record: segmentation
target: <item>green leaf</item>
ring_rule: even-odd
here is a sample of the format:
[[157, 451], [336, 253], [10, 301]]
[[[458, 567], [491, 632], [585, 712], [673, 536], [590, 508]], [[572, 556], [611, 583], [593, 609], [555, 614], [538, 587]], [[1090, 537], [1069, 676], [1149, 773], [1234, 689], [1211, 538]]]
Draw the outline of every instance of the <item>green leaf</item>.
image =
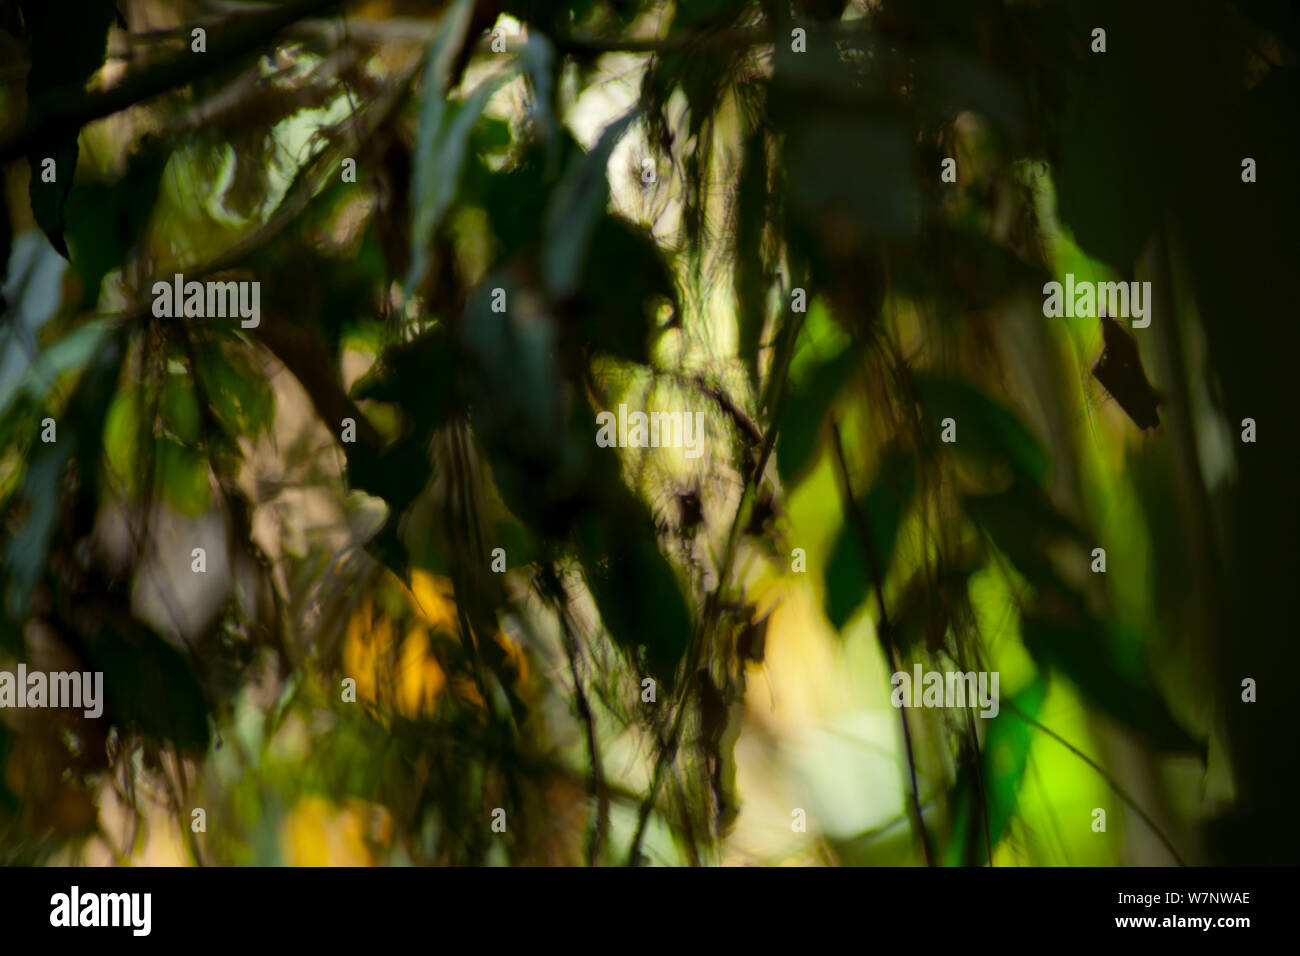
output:
[[224, 349], [216, 342], [210, 344], [199, 353], [200, 374], [217, 420], [230, 434], [254, 437], [271, 426], [274, 415], [274, 395], [269, 384], [250, 359], [247, 352], [237, 349]]
[[[83, 94], [86, 82], [104, 61], [108, 32], [116, 12], [114, 0], [28, 0], [21, 4], [28, 33], [31, 65], [27, 78], [28, 114], [36, 116]], [[67, 259], [68, 249], [64, 239], [64, 207], [73, 185], [77, 163], [79, 127], [56, 130], [29, 152], [31, 204], [35, 220], [56, 250]], [[55, 160], [55, 182], [42, 181], [42, 162], [49, 157]]]
[[452, 64], [463, 45], [474, 6], [472, 0], [456, 0], [444, 14], [429, 54], [424, 75], [421, 107], [412, 174], [413, 189], [411, 243], [411, 264], [405, 284], [408, 296], [413, 293], [423, 279], [429, 265], [429, 248], [438, 224], [447, 208], [458, 184], [469, 134], [487, 98], [504, 77], [497, 76], [485, 81], [471, 98], [477, 109], [467, 102], [462, 110], [471, 109], [453, 129], [446, 119], [449, 76]]
[[165, 427], [177, 441], [183, 445], [192, 445], [198, 442], [200, 425], [198, 403], [189, 376], [183, 373], [174, 373], [168, 375], [163, 385], [160, 405], [160, 409]]
[[83, 487], [92, 491], [97, 488], [105, 420], [123, 358], [120, 341], [114, 337], [106, 343], [83, 375], [59, 423], [59, 441], [47, 444], [42, 443], [33, 455], [27, 471], [23, 493], [27, 504], [26, 519], [5, 547], [5, 606], [11, 618], [20, 619], [25, 615], [34, 585], [44, 570], [50, 540], [61, 511], [62, 472], [75, 454]]
[[1206, 755], [1206, 745], [1196, 741], [1173, 719], [1146, 666], [1142, 644], [1132, 631], [1118, 624], [1100, 622], [1092, 619], [1062, 620], [1040, 615], [1029, 615], [1022, 620], [1021, 630], [1024, 646], [1041, 666], [1053, 668], [1069, 678], [1092, 704], [1132, 730], [1158, 751]]
[[115, 183], [79, 181], [73, 187], [66, 204], [67, 236], [70, 242], [73, 271], [80, 280], [82, 289], [80, 309], [94, 309], [98, 301], [102, 279], [135, 251], [141, 234], [155, 205], [169, 154], [157, 150], [132, 157], [126, 173]]
[[31, 230], [20, 235], [13, 244], [8, 263], [8, 276], [3, 292], [9, 307], [4, 326], [0, 327], [0, 415], [4, 414], [16, 397], [28, 384], [31, 359], [40, 330], [58, 310], [62, 295], [62, 280], [67, 265], [40, 232]]
[[43, 403], [51, 387], [59, 376], [82, 369], [93, 357], [113, 328], [113, 320], [95, 319], [78, 326], [41, 353], [28, 369], [26, 375], [0, 386], [0, 416], [4, 415], [19, 392], [23, 391], [38, 403]]
[[141, 431], [141, 409], [140, 390], [135, 385], [126, 385], [112, 397], [106, 416], [103, 437], [106, 461], [112, 475], [122, 482], [128, 494], [133, 495], [138, 491], [140, 479], [136, 465]]
[[[985, 866], [990, 858], [989, 841], [994, 848], [999, 844], [1015, 812], [1032, 742], [1033, 727], [1020, 715], [1036, 720], [1046, 696], [1047, 680], [1041, 675], [1018, 695], [1002, 703], [996, 716], [985, 719], [988, 727], [980, 757], [979, 773], [969, 760], [963, 767], [952, 790], [952, 837], [946, 862], [951, 866]], [[988, 840], [985, 839], [985, 813], [987, 817]], [[983, 813], [979, 805], [982, 792], [984, 805]]]
[[542, 270], [548, 292], [555, 298], [564, 299], [577, 287], [585, 266], [593, 233], [608, 204], [609, 189], [606, 171], [611, 151], [640, 113], [634, 110], [608, 126], [590, 152], [574, 157], [553, 192], [547, 206], [543, 224]]
[[913, 382], [924, 418], [936, 429], [945, 417], [955, 419], [957, 441], [950, 447], [957, 453], [987, 467], [1009, 466], [1014, 473], [1040, 485], [1047, 475], [1047, 456], [1042, 447], [1014, 415], [974, 386], [959, 382], [918, 375]]
[[203, 513], [210, 505], [211, 495], [207, 457], [193, 448], [184, 445], [164, 436], [155, 442], [155, 461], [160, 483], [167, 503], [183, 514], [194, 515]]
[[1068, 597], [1067, 591], [1057, 578], [1048, 557], [1048, 549], [1057, 541], [1068, 541], [1080, 546], [1084, 541], [1083, 534], [1075, 524], [1056, 509], [1041, 488], [1022, 478], [1003, 492], [987, 495], [969, 496], [964, 499], [965, 510], [989, 535], [1000, 550], [1005, 553], [1020, 573], [1040, 590]]
[[872, 539], [872, 556], [865, 553], [859, 527], [851, 514], [847, 514], [833, 546], [826, 576], [827, 619], [838, 629], [842, 628], [856, 609], [871, 593], [873, 585], [872, 567], [877, 568], [880, 578], [879, 585], [884, 588], [900, 527], [916, 490], [915, 458], [911, 454], [892, 451], [883, 458], [877, 478], [867, 493], [855, 505], [867, 523]]
[[533, 97], [528, 114], [544, 146], [547, 179], [553, 174], [560, 155], [561, 145], [560, 128], [554, 113], [555, 49], [543, 32], [530, 30], [523, 52], [524, 67], [533, 91]]
[[644, 364], [650, 360], [649, 341], [655, 327], [657, 306], [665, 301], [679, 311], [678, 297], [673, 279], [652, 238], [643, 229], [616, 216], [602, 214], [592, 233], [591, 247], [577, 296], [565, 306], [565, 313], [586, 348]]
[[783, 483], [790, 487], [809, 465], [826, 414], [832, 402], [851, 374], [857, 357], [857, 351], [850, 346], [806, 373], [801, 380], [789, 386], [778, 414], [777, 464]]
[[187, 659], [174, 647], [143, 624], [130, 620], [129, 635], [111, 627], [100, 631], [87, 645], [92, 667], [103, 672], [107, 711], [113, 721], [129, 732], [138, 732], [159, 741], [167, 741], [186, 751], [202, 751], [209, 743], [208, 707], [205, 693]]
[[1126, 115], [1129, 111], [1119, 105], [1109, 83], [1091, 82], [1070, 73], [1064, 105], [1056, 117], [1059, 125], [1059, 163], [1053, 164], [1060, 216], [1084, 251], [1124, 274], [1128, 275], [1155, 227], [1158, 216], [1150, 184], [1142, 177], [1141, 168], [1126, 151], [1113, 148], [1116, 141], [1134, 142], [1134, 137], [1117, 140], [1112, 117]]
[[900, 650], [908, 654], [921, 647], [933, 654], [943, 648], [954, 610], [969, 601], [968, 587], [971, 576], [980, 568], [982, 562], [977, 554], [958, 553], [944, 561], [937, 568], [923, 567], [914, 574], [901, 589], [890, 611], [896, 641]]
[[653, 521], [646, 506], [626, 492], [610, 499], [600, 511], [588, 514], [580, 524], [578, 545], [588, 584], [612, 640], [633, 655], [642, 654], [645, 668], [663, 687], [671, 689], [675, 682], [677, 668], [686, 652], [691, 635], [691, 617], [673, 569], [658, 548]]

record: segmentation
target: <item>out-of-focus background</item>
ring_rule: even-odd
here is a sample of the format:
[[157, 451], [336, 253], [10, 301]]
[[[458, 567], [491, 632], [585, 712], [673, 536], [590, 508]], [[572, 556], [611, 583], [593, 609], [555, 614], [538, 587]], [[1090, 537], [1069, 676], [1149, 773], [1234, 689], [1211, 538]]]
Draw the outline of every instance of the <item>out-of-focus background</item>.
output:
[[[1295, 689], [1292, 290], [1289, 230], [1297, 205], [1296, 18], [1286, 2], [1123, 3], [1118, 0], [621, 0], [292, 3], [12, 0], [0, 3], [3, 318], [0, 322], [0, 670], [102, 671], [107, 704], [97, 720], [73, 710], [0, 708], [0, 862], [115, 864], [1073, 865], [1296, 862]], [[998, 673], [999, 708], [892, 706], [890, 675], [921, 671]], [[596, 415], [620, 408], [702, 417], [701, 454], [680, 447], [602, 447]], [[153, 285], [183, 279], [260, 284], [257, 325], [230, 316], [157, 314]], [[1044, 314], [1045, 284], [1150, 282], [1147, 317]]]

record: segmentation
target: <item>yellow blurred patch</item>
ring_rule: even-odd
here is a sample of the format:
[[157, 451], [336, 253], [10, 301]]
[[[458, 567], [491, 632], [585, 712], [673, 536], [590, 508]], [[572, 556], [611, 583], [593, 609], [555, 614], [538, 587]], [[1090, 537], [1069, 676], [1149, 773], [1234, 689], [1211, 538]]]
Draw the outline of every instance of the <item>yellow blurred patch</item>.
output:
[[[413, 592], [403, 589], [411, 615], [401, 615], [405, 620], [396, 620], [382, 609], [376, 610], [374, 596], [368, 595], [362, 599], [347, 625], [342, 656], [343, 675], [355, 679], [358, 698], [382, 710], [391, 710], [409, 719], [431, 713], [438, 695], [446, 684], [446, 677], [433, 651], [428, 626], [434, 622], [454, 622], [454, 606], [444, 595], [450, 594], [432, 576], [417, 572], [417, 583], [424, 600], [418, 604]], [[397, 635], [404, 632], [405, 636], [399, 642]]]
[[405, 716], [412, 717], [422, 713], [432, 713], [434, 701], [446, 682], [443, 672], [433, 655], [427, 630], [417, 625], [412, 627], [403, 643], [398, 673], [397, 692], [397, 710]]
[[[368, 594], [361, 600], [347, 623], [342, 654], [343, 676], [355, 679], [358, 698], [379, 709], [411, 718], [432, 714], [438, 696], [450, 684], [451, 693], [470, 703], [485, 706], [471, 676], [457, 673], [449, 680], [434, 651], [435, 635], [454, 636], [459, 630], [453, 585], [449, 579], [416, 569], [408, 588], [394, 577], [386, 577], [380, 587], [390, 588], [388, 596], [400, 596], [396, 603], [383, 601], [384, 594]], [[523, 683], [529, 674], [525, 649], [499, 630], [492, 636], [514, 668], [517, 683]], [[394, 617], [389, 608], [405, 608]]]
[[450, 634], [456, 633], [457, 627], [453, 585], [450, 580], [420, 570], [412, 572], [412, 584], [407, 593], [412, 610], [431, 628]]
[[371, 866], [374, 861], [366, 841], [366, 812], [363, 806], [337, 807], [316, 794], [301, 799], [287, 815], [281, 836], [282, 852], [285, 862], [291, 866]]

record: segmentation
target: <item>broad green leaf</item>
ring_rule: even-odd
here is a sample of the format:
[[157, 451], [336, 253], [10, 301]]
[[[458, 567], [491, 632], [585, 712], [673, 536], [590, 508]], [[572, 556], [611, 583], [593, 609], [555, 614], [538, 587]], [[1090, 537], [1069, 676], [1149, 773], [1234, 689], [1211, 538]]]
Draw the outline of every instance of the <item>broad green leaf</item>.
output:
[[169, 154], [162, 150], [133, 156], [125, 174], [117, 182], [108, 183], [95, 181], [79, 182], [73, 187], [66, 204], [67, 234], [71, 251], [72, 270], [81, 282], [80, 309], [94, 309], [99, 301], [100, 288], [104, 277], [135, 252], [141, 234], [154, 208]]
[[202, 751], [209, 743], [208, 707], [205, 694], [189, 661], [174, 647], [143, 624], [131, 619], [129, 635], [107, 626], [86, 643], [91, 665], [103, 673], [107, 703], [105, 716], [129, 732], [139, 732], [157, 741], [167, 741], [186, 751]]
[[39, 332], [58, 310], [62, 295], [62, 280], [67, 264], [39, 231], [30, 230], [18, 236], [14, 242], [8, 261], [7, 277], [3, 293], [9, 308], [0, 331], [0, 416], [7, 409], [27, 383], [33, 355], [38, 353], [37, 344]]
[[956, 423], [956, 443], [950, 446], [956, 453], [992, 468], [1004, 463], [1016, 473], [1040, 485], [1047, 474], [1047, 458], [1044, 449], [1013, 414], [975, 387], [964, 383], [925, 376], [917, 376], [913, 384], [925, 419], [936, 431], [944, 418], [952, 418]]
[[1158, 751], [1206, 754], [1206, 746], [1192, 738], [1171, 715], [1146, 666], [1143, 647], [1135, 634], [1121, 625], [1088, 619], [1059, 620], [1040, 615], [1029, 615], [1022, 620], [1021, 629], [1024, 646], [1041, 666], [1052, 668], [1070, 679], [1093, 705], [1126, 726]]
[[157, 440], [154, 447], [155, 461], [159, 482], [165, 501], [179, 512], [189, 515], [201, 514], [211, 503], [211, 492], [207, 457], [193, 448], [165, 437]]
[[189, 375], [184, 373], [174, 373], [167, 376], [162, 389], [160, 410], [165, 427], [181, 445], [193, 445], [198, 442], [200, 435], [200, 420], [198, 404]]
[[832, 358], [809, 370], [799, 382], [788, 385], [778, 416], [777, 463], [782, 481], [790, 487], [809, 465], [827, 410], [852, 373], [858, 354], [855, 348], [846, 347]]
[[[872, 540], [872, 553], [870, 557], [863, 548], [862, 532], [852, 514], [847, 512], [833, 547], [826, 574], [827, 619], [838, 629], [842, 628], [860, 604], [868, 598], [876, 582], [883, 588], [891, 563], [898, 533], [916, 489], [916, 464], [912, 455], [893, 451], [884, 456], [876, 479], [866, 494], [857, 501], [856, 508], [867, 523]], [[872, 567], [880, 574], [879, 582], [873, 580]]]
[[[456, 0], [443, 15], [437, 35], [431, 46], [424, 74], [420, 115], [412, 174], [411, 265], [405, 284], [409, 296], [422, 281], [429, 264], [429, 247], [439, 222], [455, 192], [464, 158], [464, 149], [473, 120], [482, 111], [482, 104], [456, 128], [458, 139], [450, 135], [447, 119], [450, 69], [465, 40], [474, 5], [472, 0]], [[492, 78], [489, 82], [499, 82], [499, 78]]]
[[[990, 718], [975, 717], [976, 721], [987, 724], [978, 773], [970, 762], [963, 767], [952, 790], [951, 819], [951, 838], [946, 859], [949, 866], [986, 866], [990, 857], [989, 842], [996, 849], [1015, 813], [1032, 743], [1033, 727], [1023, 718], [1037, 719], [1046, 696], [1047, 680], [1041, 675], [1019, 694], [1000, 705], [998, 714]], [[985, 838], [985, 814], [987, 814], [987, 842]], [[981, 793], [984, 806], [981, 812]]]
[[589, 349], [644, 364], [650, 360], [649, 341], [655, 327], [657, 307], [664, 302], [679, 310], [677, 293], [672, 276], [653, 240], [645, 230], [619, 217], [602, 213], [592, 232], [591, 246], [576, 295], [565, 306], [564, 312], [584, 351]]
[[123, 483], [128, 494], [134, 495], [140, 487], [137, 464], [141, 422], [141, 412], [138, 388], [129, 384], [114, 395], [107, 411], [103, 435], [106, 461], [112, 476]]
[[1061, 594], [1062, 588], [1048, 559], [1048, 550], [1055, 542], [1068, 541], [1080, 546], [1084, 541], [1083, 534], [1073, 522], [1058, 511], [1039, 487], [1022, 478], [1001, 493], [965, 497], [964, 509], [990, 536], [999, 549], [1004, 552], [1022, 575], [1041, 590]]
[[[28, 114], [37, 115], [83, 93], [86, 82], [104, 62], [108, 32], [116, 12], [114, 0], [40, 0], [22, 3], [32, 65], [27, 75]], [[72, 188], [77, 165], [79, 128], [56, 130], [29, 152], [31, 207], [37, 223], [61, 256], [68, 257], [68, 250], [64, 237], [64, 206]], [[55, 182], [43, 181], [43, 162], [53, 158]]]
[[542, 270], [548, 292], [557, 299], [564, 299], [577, 287], [586, 264], [590, 242], [597, 223], [607, 208], [609, 191], [606, 169], [612, 150], [640, 113], [632, 111], [608, 126], [590, 152], [575, 156], [553, 191], [546, 209], [543, 226]]
[[274, 395], [267, 381], [243, 350], [222, 348], [218, 343], [211, 343], [199, 353], [200, 373], [217, 420], [230, 434], [255, 437], [271, 425], [274, 415]]
[[589, 512], [579, 527], [579, 553], [593, 597], [612, 640], [634, 656], [642, 652], [645, 669], [666, 689], [675, 684], [677, 668], [690, 643], [691, 617], [673, 569], [658, 547], [653, 522], [648, 510], [628, 492], [613, 497], [600, 511]]
[[11, 404], [18, 393], [24, 391], [39, 404], [44, 402], [51, 387], [60, 375], [79, 370], [89, 362], [113, 328], [112, 320], [96, 319], [80, 325], [43, 351], [29, 367], [25, 376], [0, 385], [0, 417], [7, 413]]
[[5, 607], [13, 619], [23, 618], [29, 604], [33, 587], [43, 572], [50, 542], [58, 518], [61, 513], [62, 477], [65, 466], [75, 457], [82, 487], [93, 495], [97, 491], [105, 418], [122, 363], [123, 351], [118, 340], [114, 338], [107, 341], [83, 374], [64, 414], [60, 416], [58, 441], [38, 446], [28, 468], [23, 491], [27, 504], [26, 519], [7, 544], [4, 563]]

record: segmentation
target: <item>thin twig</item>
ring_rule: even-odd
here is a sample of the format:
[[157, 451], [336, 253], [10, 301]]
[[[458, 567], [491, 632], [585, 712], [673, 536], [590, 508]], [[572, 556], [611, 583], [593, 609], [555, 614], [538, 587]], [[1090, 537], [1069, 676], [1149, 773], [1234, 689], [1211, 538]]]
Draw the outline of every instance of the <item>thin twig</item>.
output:
[[608, 798], [605, 791], [600, 754], [593, 713], [583, 688], [578, 662], [577, 642], [571, 626], [567, 604], [559, 604], [568, 597], [562, 591], [559, 575], [552, 571], [552, 578], [561, 593], [555, 595], [564, 641], [565, 650], [574, 684], [574, 696], [580, 718], [584, 726], [590, 762], [590, 786], [596, 797], [597, 811], [595, 830], [589, 849], [588, 862], [593, 867], [598, 865], [608, 823]]
[[1062, 745], [1095, 770], [1098, 774], [1115, 792], [1147, 825], [1163, 844], [1180, 867], [1187, 865], [1175, 848], [1171, 841], [1156, 823], [1120, 785], [1099, 765], [1059, 734], [1040, 722], [1026, 714], [1013, 703], [1007, 702], [1005, 706], [1032, 727], [1043, 732]]
[[[845, 507], [854, 525], [867, 561], [868, 571], [872, 579], [879, 617], [879, 630], [883, 645], [895, 670], [899, 665], [898, 647], [884, 601], [882, 577], [874, 547], [874, 539], [867, 516], [858, 508], [853, 496], [853, 492], [837, 423], [832, 420], [831, 425], [837, 462], [839, 466]], [[935, 865], [928, 833], [922, 816], [914, 751], [906, 710], [899, 708], [910, 775], [912, 807], [927, 866]]]

